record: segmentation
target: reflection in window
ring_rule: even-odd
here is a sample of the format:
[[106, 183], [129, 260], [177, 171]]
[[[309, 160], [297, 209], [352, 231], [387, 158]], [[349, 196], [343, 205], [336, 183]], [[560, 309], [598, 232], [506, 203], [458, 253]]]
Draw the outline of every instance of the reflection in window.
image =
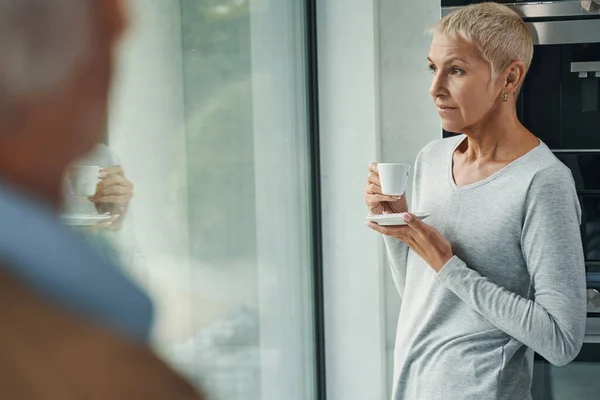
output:
[[156, 345], [161, 354], [195, 382], [207, 389], [212, 399], [243, 400], [291, 399], [308, 400], [314, 397], [312, 293], [309, 198], [310, 194], [305, 85], [304, 4], [294, 0], [271, 2], [255, 0], [131, 0], [132, 29], [121, 50], [109, 124], [108, 146], [121, 157], [128, 178], [136, 185], [128, 222], [139, 248], [135, 278], [151, 292], [157, 306]]

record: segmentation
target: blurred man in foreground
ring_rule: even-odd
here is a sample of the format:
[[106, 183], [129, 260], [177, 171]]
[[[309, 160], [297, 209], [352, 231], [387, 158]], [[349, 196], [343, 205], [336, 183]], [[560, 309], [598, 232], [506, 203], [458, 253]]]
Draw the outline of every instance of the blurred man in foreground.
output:
[[118, 268], [88, 245], [79, 235], [62, 227], [56, 215], [61, 206], [63, 176], [70, 163], [90, 151], [99, 140], [107, 117], [108, 97], [115, 47], [126, 25], [122, 0], [1, 0], [0, 5], [0, 222], [0, 362], [0, 397], [14, 399], [201, 399], [192, 387], [158, 359], [147, 346], [153, 311], [148, 297], [120, 273]]

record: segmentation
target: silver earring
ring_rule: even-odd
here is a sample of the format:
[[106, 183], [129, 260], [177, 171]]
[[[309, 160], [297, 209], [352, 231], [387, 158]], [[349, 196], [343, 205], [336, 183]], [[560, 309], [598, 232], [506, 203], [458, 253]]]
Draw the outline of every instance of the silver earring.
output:
[[503, 97], [503, 101], [506, 102], [508, 101], [509, 97], [510, 96], [506, 93], [504, 93]]

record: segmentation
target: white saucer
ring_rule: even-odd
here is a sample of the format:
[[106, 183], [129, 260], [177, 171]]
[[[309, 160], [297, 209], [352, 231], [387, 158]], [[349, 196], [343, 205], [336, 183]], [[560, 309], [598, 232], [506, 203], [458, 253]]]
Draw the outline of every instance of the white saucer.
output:
[[65, 225], [70, 226], [90, 226], [107, 220], [111, 218], [111, 214], [64, 214], [59, 217]]
[[[390, 226], [407, 225], [403, 218], [404, 213], [395, 213], [393, 214], [384, 214], [368, 216], [366, 218], [367, 221], [371, 221], [376, 223], [382, 226]], [[427, 218], [431, 213], [422, 213], [416, 212], [412, 214], [417, 216], [420, 220]]]

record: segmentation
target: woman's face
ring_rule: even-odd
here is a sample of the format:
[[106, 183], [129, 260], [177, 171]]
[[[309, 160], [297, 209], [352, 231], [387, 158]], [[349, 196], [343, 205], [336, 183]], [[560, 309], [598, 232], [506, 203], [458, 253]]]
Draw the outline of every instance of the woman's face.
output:
[[498, 103], [501, 95], [502, 87], [498, 78], [492, 83], [491, 68], [479, 55], [475, 47], [467, 42], [440, 34], [435, 34], [430, 49], [428, 60], [430, 69], [433, 75], [430, 92], [442, 121], [442, 127], [448, 131], [461, 133], [484, 122]]

